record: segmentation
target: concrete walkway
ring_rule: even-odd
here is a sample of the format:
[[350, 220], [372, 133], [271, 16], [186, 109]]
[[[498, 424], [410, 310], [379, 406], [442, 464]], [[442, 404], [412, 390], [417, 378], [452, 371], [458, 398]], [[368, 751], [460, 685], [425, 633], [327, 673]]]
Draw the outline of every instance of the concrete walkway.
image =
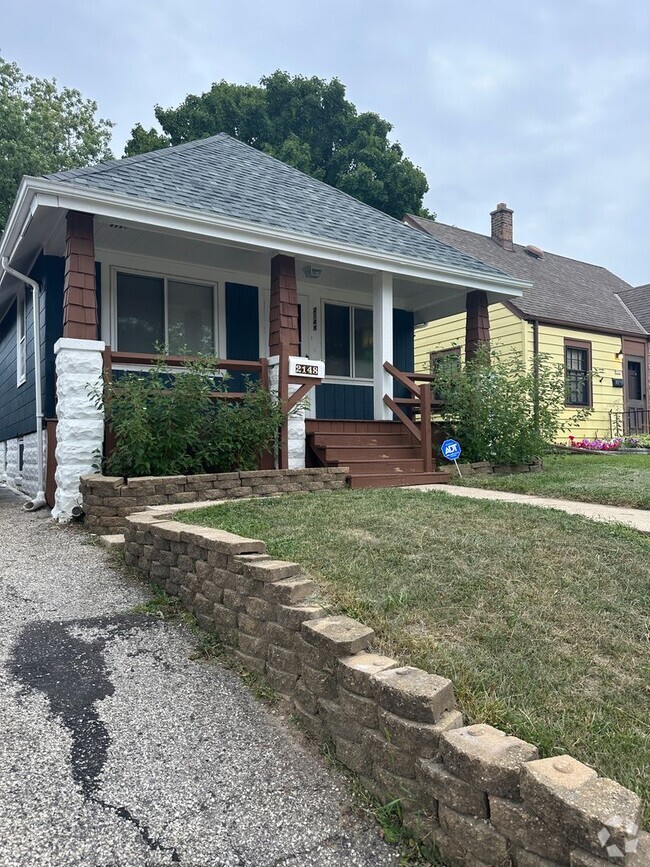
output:
[[0, 864], [5, 867], [146, 867], [175, 864], [191, 867], [345, 867], [392, 867], [397, 861], [395, 850], [381, 842], [376, 824], [364, 822], [352, 805], [346, 788], [315, 751], [303, 745], [292, 725], [255, 700], [237, 676], [215, 662], [192, 661], [193, 637], [183, 627], [132, 611], [148, 598], [145, 585], [127, 580], [111, 566], [104, 551], [90, 544], [80, 530], [56, 526], [44, 511], [30, 515], [20, 510], [23, 500], [0, 487]]
[[451, 485], [423, 485], [406, 488], [404, 490], [433, 491], [446, 495], [465, 497], [475, 499], [524, 504], [542, 508], [559, 510], [571, 514], [580, 515], [595, 521], [621, 523], [643, 533], [650, 534], [650, 511], [637, 509], [545, 497], [479, 488], [464, 487]]

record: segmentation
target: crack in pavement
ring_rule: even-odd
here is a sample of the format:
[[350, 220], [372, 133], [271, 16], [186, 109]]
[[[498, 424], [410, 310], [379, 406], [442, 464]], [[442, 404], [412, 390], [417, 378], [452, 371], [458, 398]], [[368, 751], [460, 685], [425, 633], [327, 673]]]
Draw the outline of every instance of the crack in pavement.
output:
[[[119, 818], [131, 823], [150, 850], [169, 851], [172, 863], [180, 863], [180, 857], [175, 847], [168, 847], [152, 836], [148, 828], [124, 806], [113, 805], [99, 797], [100, 775], [107, 758], [110, 736], [94, 705], [114, 693], [115, 689], [110, 679], [104, 656], [105, 647], [110, 640], [133, 631], [153, 626], [157, 621], [146, 615], [126, 614], [67, 621], [38, 621], [24, 626], [13, 648], [8, 667], [10, 673], [23, 687], [23, 692], [29, 690], [41, 692], [47, 697], [51, 712], [70, 733], [72, 741], [70, 757], [72, 779], [79, 785], [85, 801], [89, 801], [115, 813]], [[79, 634], [80, 629], [103, 630], [96, 638], [83, 638]]]

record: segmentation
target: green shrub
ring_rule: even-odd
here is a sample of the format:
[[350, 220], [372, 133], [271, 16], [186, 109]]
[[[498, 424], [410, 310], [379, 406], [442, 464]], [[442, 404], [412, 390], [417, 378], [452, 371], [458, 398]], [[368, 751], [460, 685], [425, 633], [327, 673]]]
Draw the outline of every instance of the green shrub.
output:
[[95, 395], [98, 401], [103, 401], [107, 419], [115, 436], [116, 444], [114, 451], [105, 461], [105, 469], [109, 474], [127, 476], [187, 474], [257, 469], [262, 454], [273, 447], [284, 418], [276, 398], [257, 383], [247, 380], [244, 398], [237, 404], [210, 394], [227, 392], [227, 378], [214, 375], [219, 367], [218, 359], [205, 357], [189, 360], [172, 375], [162, 354], [148, 372], [127, 374], [104, 385], [103, 394]]
[[470, 461], [490, 461], [501, 464], [522, 463], [540, 456], [558, 436], [588, 416], [590, 409], [579, 409], [568, 419], [565, 414], [567, 394], [564, 369], [561, 364], [552, 364], [547, 355], [538, 355], [528, 368], [517, 352], [503, 354], [481, 347], [474, 359], [459, 365], [458, 358], [451, 356], [436, 363], [435, 393], [445, 402], [441, 412], [444, 427], [461, 443], [464, 458]]

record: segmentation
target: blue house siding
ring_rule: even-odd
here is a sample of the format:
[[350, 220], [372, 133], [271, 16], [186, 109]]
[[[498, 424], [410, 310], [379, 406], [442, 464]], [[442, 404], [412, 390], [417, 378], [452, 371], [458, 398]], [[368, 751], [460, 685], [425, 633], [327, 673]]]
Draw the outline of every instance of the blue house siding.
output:
[[[316, 387], [316, 418], [328, 419], [369, 420], [374, 418], [373, 395], [373, 387], [354, 384], [325, 383]], [[394, 364], [400, 370], [411, 372], [414, 368], [414, 314], [410, 311], [395, 309], [393, 313], [393, 346]], [[395, 384], [394, 394], [398, 397], [407, 397], [407, 391], [402, 385]]]
[[[36, 398], [35, 393], [34, 348], [32, 292], [26, 288], [26, 367], [27, 381], [17, 388], [17, 304], [15, 299], [0, 325], [0, 441], [22, 436], [35, 431]], [[64, 262], [63, 258], [40, 256], [30, 274], [41, 286], [40, 299], [40, 314], [41, 322], [40, 345], [42, 362], [41, 369], [41, 383], [43, 399], [43, 409], [45, 417], [53, 417], [55, 413], [55, 378], [53, 346], [62, 333], [63, 284]]]
[[[259, 314], [258, 287], [227, 282], [225, 286], [226, 348], [227, 358], [231, 360], [241, 360], [256, 361], [260, 358], [259, 347]], [[242, 373], [233, 372], [228, 383], [228, 390], [234, 392], [242, 392], [245, 388], [245, 379]]]
[[41, 345], [43, 365], [43, 410], [45, 418], [54, 418], [56, 411], [55, 368], [54, 344], [63, 334], [63, 311], [64, 257], [40, 256], [31, 276], [39, 282], [42, 288], [41, 327], [43, 334]]
[[15, 298], [0, 325], [0, 441], [22, 436], [31, 433], [35, 430], [35, 387], [33, 349], [33, 337], [31, 292], [26, 295], [26, 382], [17, 388], [17, 303]]
[[334, 383], [324, 383], [316, 387], [316, 417], [322, 419], [342, 419], [371, 420], [373, 416], [373, 389], [371, 385], [344, 384]]

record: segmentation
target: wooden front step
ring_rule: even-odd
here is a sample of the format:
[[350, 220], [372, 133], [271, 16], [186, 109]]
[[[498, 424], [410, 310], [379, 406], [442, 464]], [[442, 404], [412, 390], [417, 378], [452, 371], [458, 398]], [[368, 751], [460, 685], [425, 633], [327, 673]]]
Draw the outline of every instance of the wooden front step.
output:
[[382, 475], [395, 474], [403, 476], [408, 474], [424, 472], [424, 462], [422, 458], [413, 458], [405, 460], [395, 459], [361, 460], [352, 460], [344, 459], [339, 461], [334, 464], [336, 466], [348, 466], [350, 471], [350, 476], [370, 474], [378, 474]]
[[397, 486], [406, 486], [430, 484], [445, 484], [449, 482], [451, 477], [450, 473], [436, 471], [431, 473], [414, 473], [402, 475], [398, 474], [370, 474], [352, 475], [348, 478], [350, 487], [355, 489], [362, 488], [377, 488]]
[[389, 433], [382, 432], [365, 434], [343, 433], [322, 433], [308, 434], [312, 441], [314, 446], [321, 448], [330, 447], [371, 447], [402, 446], [410, 444], [419, 449], [419, 443], [406, 431], [402, 433], [393, 432]]
[[351, 488], [370, 488], [396, 486], [447, 483], [451, 477], [449, 472], [425, 472], [420, 443], [401, 422], [383, 421], [362, 421], [306, 420], [307, 439], [310, 452], [315, 462], [327, 466], [349, 466], [348, 480]]
[[336, 420], [306, 419], [305, 424], [307, 434], [326, 433], [350, 433], [354, 434], [375, 433], [395, 433], [400, 434], [405, 430], [401, 422], [365, 420]]
[[339, 465], [360, 460], [398, 460], [421, 459], [421, 452], [419, 447], [399, 444], [377, 445], [370, 445], [359, 444], [342, 446], [338, 445], [328, 445], [322, 446], [317, 439], [312, 446], [322, 452], [326, 463], [335, 462]]

